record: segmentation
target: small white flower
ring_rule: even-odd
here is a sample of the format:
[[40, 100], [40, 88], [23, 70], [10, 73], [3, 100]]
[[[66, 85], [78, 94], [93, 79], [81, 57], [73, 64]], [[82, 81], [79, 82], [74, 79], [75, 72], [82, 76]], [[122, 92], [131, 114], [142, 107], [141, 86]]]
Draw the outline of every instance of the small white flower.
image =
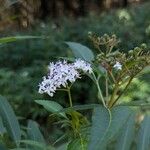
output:
[[113, 67], [118, 70], [121, 70], [122, 68], [122, 64], [121, 66], [120, 62], [116, 62], [116, 63]]
[[82, 70], [84, 72], [92, 73], [91, 63], [90, 65], [89, 63], [85, 61], [80, 59], [76, 59], [74, 63], [75, 68], [78, 69]]
[[43, 81], [39, 84], [39, 93], [44, 94], [42, 93], [46, 93], [52, 97], [56, 90], [62, 86], [65, 87], [68, 85], [68, 82], [72, 83], [76, 81], [77, 78], [80, 78], [79, 69], [83, 71], [84, 73], [88, 72], [91, 73], [92, 71], [91, 65], [88, 63], [82, 60], [77, 59], [74, 63], [67, 63], [67, 61], [59, 61], [55, 63], [50, 63], [48, 67], [49, 71], [47, 76], [43, 77]]

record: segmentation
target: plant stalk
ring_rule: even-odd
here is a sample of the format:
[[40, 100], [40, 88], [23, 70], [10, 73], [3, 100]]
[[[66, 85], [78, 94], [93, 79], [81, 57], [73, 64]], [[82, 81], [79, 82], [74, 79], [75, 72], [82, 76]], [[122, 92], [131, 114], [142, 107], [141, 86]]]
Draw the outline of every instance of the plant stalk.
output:
[[129, 86], [133, 78], [130, 78], [127, 84], [122, 93], [118, 96], [114, 102], [113, 102], [111, 107], [113, 107], [115, 104], [119, 99], [125, 92]]
[[106, 90], [106, 101], [107, 99], [109, 94], [107, 93], [109, 93], [108, 90], [108, 73], [106, 72], [105, 82]]
[[104, 106], [105, 107], [107, 107], [105, 103], [105, 101], [102, 94], [99, 84], [99, 82], [97, 81], [99, 81], [96, 77], [94, 73], [92, 73], [95, 80], [98, 91], [98, 93], [100, 97], [100, 99], [101, 99]]
[[70, 107], [73, 107], [71, 95], [70, 88], [68, 86], [68, 94]]
[[108, 103], [108, 108], [111, 108], [114, 102], [115, 95], [117, 94], [118, 88], [118, 84], [115, 84], [114, 90], [111, 97], [109, 102]]

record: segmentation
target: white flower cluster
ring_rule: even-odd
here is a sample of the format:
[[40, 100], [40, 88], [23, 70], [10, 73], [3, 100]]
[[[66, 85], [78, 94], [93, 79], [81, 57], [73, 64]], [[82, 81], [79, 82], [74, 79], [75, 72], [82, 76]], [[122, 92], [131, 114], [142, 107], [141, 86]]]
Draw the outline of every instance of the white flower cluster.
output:
[[88, 63], [83, 60], [79, 59], [77, 59], [73, 64], [75, 68], [75, 69], [79, 69], [83, 71], [84, 73], [89, 72], [87, 73], [92, 73], [92, 71], [91, 64]]
[[80, 78], [80, 75], [79, 70], [83, 71], [84, 73], [89, 72], [87, 73], [91, 73], [92, 71], [91, 65], [87, 62], [84, 62], [86, 61], [80, 59], [76, 59], [74, 63], [67, 63], [67, 61], [59, 61], [55, 63], [52, 62], [48, 67], [49, 69], [48, 75], [43, 77], [43, 81], [39, 84], [39, 93], [43, 94], [44, 93], [48, 93], [51, 97], [55, 93], [56, 89], [62, 87], [60, 86], [66, 87], [68, 84], [68, 82], [73, 83], [78, 78]]
[[116, 63], [113, 67], [118, 70], [121, 70], [122, 68], [122, 64], [119, 63], [121, 62], [116, 62]]

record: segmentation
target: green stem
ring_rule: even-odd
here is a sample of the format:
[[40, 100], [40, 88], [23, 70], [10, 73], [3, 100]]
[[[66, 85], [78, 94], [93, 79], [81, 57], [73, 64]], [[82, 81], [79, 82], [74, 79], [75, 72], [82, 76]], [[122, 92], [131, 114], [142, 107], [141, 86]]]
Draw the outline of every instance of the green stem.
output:
[[112, 104], [113, 107], [115, 104], [119, 99], [125, 92], [129, 86], [133, 78], [130, 78], [126, 86], [123, 91], [116, 99]]
[[98, 90], [98, 95], [99, 93], [100, 99], [101, 99], [104, 106], [105, 108], [106, 106], [105, 101], [102, 94], [99, 84], [99, 81], [96, 77], [94, 73], [92, 73], [93, 76]]
[[69, 86], [67, 91], [68, 91], [69, 103], [71, 108], [72, 107], [73, 107], [71, 95], [70, 88]]
[[106, 90], [106, 100], [108, 97], [108, 92], [109, 94], [108, 89], [108, 73], [106, 72], [105, 82]]
[[118, 88], [118, 84], [116, 82], [114, 89], [114, 90], [108, 104], [108, 108], [111, 108], [114, 102], [115, 95], [117, 94]]
[[101, 53], [103, 53], [99, 46], [96, 46], [97, 48], [100, 52]]
[[108, 71], [114, 83], [116, 83], [116, 80], [114, 76], [111, 71]]
[[114, 46], [111, 46], [108, 53], [110, 53], [112, 50]]
[[106, 107], [106, 105], [103, 97], [102, 94], [98, 81], [96, 81], [96, 84], [98, 89], [99, 95], [101, 99], [104, 106]]

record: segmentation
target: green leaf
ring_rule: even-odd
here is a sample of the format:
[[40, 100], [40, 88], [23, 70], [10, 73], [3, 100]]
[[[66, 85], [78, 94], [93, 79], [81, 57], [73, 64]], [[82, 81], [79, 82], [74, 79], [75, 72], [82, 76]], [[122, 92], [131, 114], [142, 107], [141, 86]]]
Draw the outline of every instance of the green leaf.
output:
[[40, 142], [29, 140], [21, 140], [20, 143], [25, 144], [27, 145], [25, 146], [30, 146], [30, 148], [26, 148], [22, 147], [21, 149], [21, 147], [12, 149], [10, 150], [34, 150], [32, 149], [39, 150], [55, 150], [55, 148], [50, 145], [48, 145], [48, 146]]
[[92, 119], [92, 123], [90, 143], [89, 142], [88, 150], [93, 150], [91, 149], [95, 150], [99, 149], [100, 144], [104, 137], [106, 133], [109, 128], [111, 122], [111, 118], [109, 113], [107, 109], [105, 107], [102, 106], [94, 108]]
[[56, 150], [67, 150], [68, 143], [65, 143], [56, 148]]
[[1, 142], [0, 145], [0, 150], [7, 150], [7, 149]]
[[150, 116], [146, 115], [148, 116], [145, 116], [144, 120], [142, 121], [138, 135], [137, 146], [137, 150], [149, 150], [150, 146]]
[[2, 119], [0, 116], [0, 135], [3, 135], [6, 131], [6, 130], [3, 124]]
[[54, 145], [59, 142], [64, 140], [64, 138], [65, 140], [68, 135], [69, 134], [65, 133], [63, 135], [58, 138], [57, 139], [53, 144]]
[[66, 43], [71, 49], [73, 53], [76, 58], [80, 58], [85, 60], [89, 62], [90, 62], [94, 59], [94, 55], [92, 51], [87, 47], [81, 44], [73, 42], [66, 42]]
[[118, 105], [121, 106], [134, 106], [137, 107], [135, 106], [140, 107], [146, 107], [144, 106], [149, 107], [150, 107], [150, 103], [148, 102], [143, 102], [143, 100], [139, 101], [141, 100], [137, 101], [133, 102], [135, 101], [131, 102], [126, 103], [128, 102], [124, 103]]
[[95, 108], [93, 113], [92, 120], [91, 136], [89, 145], [88, 149], [91, 150], [91, 149], [96, 150], [103, 150], [105, 149], [107, 144], [116, 136], [119, 131], [123, 126], [126, 122], [128, 118], [132, 112], [128, 107], [122, 106], [115, 107], [110, 111], [102, 107], [96, 108]]
[[96, 66], [98, 65], [93, 64], [93, 69], [97, 74], [101, 76], [105, 76], [106, 74], [106, 69], [100, 65]]
[[10, 149], [13, 150], [32, 150], [28, 148], [13, 148], [15, 149]]
[[[41, 105], [48, 111], [52, 113], [56, 113], [62, 110], [63, 108], [61, 105], [56, 102], [47, 100], [35, 100], [35, 102]], [[59, 115], [65, 118], [67, 118], [66, 114], [63, 112], [61, 112], [57, 114], [59, 114]]]
[[31, 39], [36, 38], [43, 38], [39, 36], [13, 36], [11, 37], [6, 37], [0, 38], [0, 44], [2, 44], [12, 42], [19, 40]]
[[29, 120], [28, 125], [28, 130], [27, 131], [29, 139], [35, 141], [40, 142], [45, 144], [46, 143], [42, 134], [39, 129], [38, 125], [35, 121]]
[[26, 144], [35, 148], [37, 149], [35, 150], [47, 150], [47, 146], [44, 144], [36, 141], [28, 140], [22, 140], [19, 142]]
[[5, 127], [7, 131], [10, 136], [14, 141], [16, 144], [17, 145], [18, 145], [21, 138], [21, 133], [19, 123], [10, 105], [6, 99], [7, 98], [5, 98], [1, 96], [0, 97], [0, 115], [4, 124]]
[[60, 112], [58, 113], [62, 112], [66, 112], [64, 113], [69, 112], [73, 110], [84, 110], [93, 109], [93, 108], [101, 106], [100, 104], [86, 104], [82, 105], [76, 105], [72, 107], [64, 108], [57, 112], [56, 113]]
[[123, 127], [123, 128], [120, 133], [117, 141], [116, 148], [115, 150], [130, 150], [131, 142], [132, 144], [134, 136], [135, 128], [135, 113], [131, 114], [131, 115], [124, 126]]

